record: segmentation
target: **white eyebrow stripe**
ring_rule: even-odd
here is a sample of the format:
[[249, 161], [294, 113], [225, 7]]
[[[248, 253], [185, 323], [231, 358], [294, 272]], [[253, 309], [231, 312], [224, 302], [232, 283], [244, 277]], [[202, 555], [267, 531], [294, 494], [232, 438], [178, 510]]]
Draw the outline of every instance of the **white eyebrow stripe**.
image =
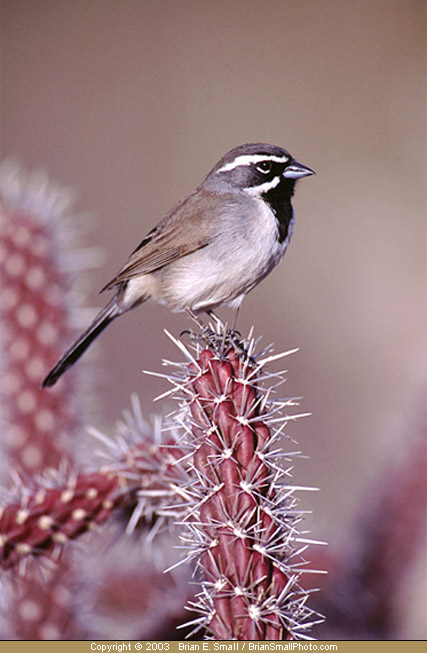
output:
[[281, 180], [281, 176], [279, 175], [275, 177], [270, 181], [266, 182], [257, 186], [248, 187], [242, 190], [250, 195], [254, 196], [258, 196], [263, 193], [273, 189], [279, 184]]
[[243, 155], [239, 156], [229, 163], [220, 168], [217, 172], [222, 172], [229, 171], [237, 167], [241, 166], [245, 166], [258, 163], [262, 161], [271, 161], [279, 163], [287, 163], [290, 159], [290, 157], [283, 155], [284, 156], [279, 156], [264, 154], [266, 155]]

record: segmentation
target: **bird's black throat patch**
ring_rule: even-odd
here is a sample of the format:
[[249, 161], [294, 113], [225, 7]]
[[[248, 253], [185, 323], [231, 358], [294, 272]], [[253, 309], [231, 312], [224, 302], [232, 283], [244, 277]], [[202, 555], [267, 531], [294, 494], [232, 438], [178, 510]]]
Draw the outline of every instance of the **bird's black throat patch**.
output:
[[269, 205], [275, 216], [278, 225], [279, 237], [279, 242], [281, 243], [285, 241], [288, 235], [289, 227], [293, 213], [291, 202], [291, 198], [293, 194], [295, 182], [292, 180], [282, 179], [280, 183], [275, 187], [264, 193], [261, 196], [265, 202]]

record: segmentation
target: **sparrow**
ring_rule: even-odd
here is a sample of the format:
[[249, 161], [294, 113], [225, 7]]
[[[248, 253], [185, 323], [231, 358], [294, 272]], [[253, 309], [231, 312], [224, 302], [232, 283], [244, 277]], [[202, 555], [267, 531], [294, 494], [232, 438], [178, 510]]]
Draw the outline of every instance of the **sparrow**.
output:
[[251, 143], [236, 147], [223, 156], [198, 187], [175, 205], [138, 245], [118, 273], [101, 291], [113, 290], [113, 296], [88, 327], [67, 350], [43, 381], [42, 387], [52, 387], [65, 371], [75, 363], [103, 330], [117, 317], [150, 299], [165, 305], [173, 311], [187, 311], [194, 320], [200, 312], [209, 312], [225, 304], [237, 309], [244, 298], [283, 258], [293, 232], [294, 216], [291, 200], [297, 179], [316, 173], [309, 168], [299, 163], [282, 147], [261, 143]]

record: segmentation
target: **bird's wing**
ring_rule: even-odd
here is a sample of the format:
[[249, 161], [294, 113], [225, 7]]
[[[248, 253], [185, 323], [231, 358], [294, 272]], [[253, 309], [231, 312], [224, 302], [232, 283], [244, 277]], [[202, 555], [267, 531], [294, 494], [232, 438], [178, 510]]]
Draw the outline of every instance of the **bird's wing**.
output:
[[110, 289], [129, 279], [142, 274], [148, 274], [163, 267], [208, 245], [211, 241], [216, 230], [215, 225], [216, 219], [224, 210], [224, 205], [214, 194], [198, 189], [174, 207], [143, 240], [130, 256], [119, 272], [101, 291]]

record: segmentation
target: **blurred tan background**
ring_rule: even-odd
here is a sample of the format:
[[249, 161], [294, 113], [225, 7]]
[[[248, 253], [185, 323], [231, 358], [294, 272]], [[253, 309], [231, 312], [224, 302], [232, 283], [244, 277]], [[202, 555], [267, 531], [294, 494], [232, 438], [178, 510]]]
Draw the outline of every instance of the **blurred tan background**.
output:
[[[54, 179], [79, 191], [77, 210], [95, 215], [95, 226], [86, 239], [87, 246], [102, 246], [109, 255], [101, 268], [88, 274], [92, 305], [101, 306], [97, 292], [115, 273], [138, 242], [176, 201], [193, 189], [227, 150], [246, 141], [264, 141], [284, 146], [303, 163], [315, 169], [318, 176], [299, 182], [295, 199], [296, 229], [284, 262], [243, 302], [238, 325], [243, 334], [253, 325], [265, 344], [274, 341], [276, 351], [300, 347], [300, 352], [286, 361], [289, 373], [284, 393], [303, 396], [302, 410], [314, 415], [288, 427], [310, 460], [298, 463], [296, 481], [321, 487], [322, 492], [304, 499], [316, 511], [309, 523], [315, 535], [337, 546], [352, 523], [353, 512], [365, 487], [375, 479], [383, 450], [391, 449], [396, 438], [415, 429], [423, 409], [423, 370], [425, 359], [425, 2], [417, 0], [265, 0], [198, 0], [4, 0], [1, 4], [2, 46], [1, 157], [15, 157], [28, 169], [44, 167]], [[163, 333], [164, 327], [176, 335], [189, 326], [187, 318], [147, 304], [116, 321], [95, 345], [103, 378], [96, 391], [99, 408], [92, 419], [95, 426], [109, 429], [136, 390], [148, 415], [160, 410], [151, 400], [166, 388], [163, 382], [141, 374], [142, 369], [161, 371], [161, 358], [181, 358]]]

